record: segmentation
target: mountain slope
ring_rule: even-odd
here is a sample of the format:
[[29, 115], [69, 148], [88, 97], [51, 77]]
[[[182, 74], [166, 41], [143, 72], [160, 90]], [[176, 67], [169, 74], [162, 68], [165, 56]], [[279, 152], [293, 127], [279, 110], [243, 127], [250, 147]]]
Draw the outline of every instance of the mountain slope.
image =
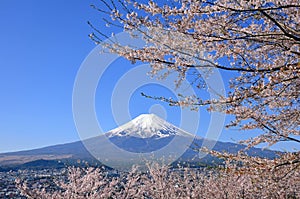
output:
[[[127, 162], [131, 158], [140, 155], [162, 151], [160, 155], [180, 155], [179, 160], [182, 161], [201, 162], [206, 164], [210, 164], [218, 159], [210, 156], [199, 157], [199, 154], [185, 145], [188, 143], [193, 147], [202, 146], [204, 138], [195, 137], [191, 134], [186, 132], [158, 117], [152, 114], [142, 114], [131, 121], [102, 135], [82, 141], [46, 147], [38, 149], [10, 153], [0, 154], [0, 167], [11, 165], [18, 165], [33, 161], [37, 163], [45, 161], [36, 161], [41, 159], [48, 160], [60, 160], [64, 162], [76, 162], [82, 160], [96, 163], [96, 156], [98, 160], [105, 161], [108, 159], [115, 162], [115, 165], [120, 165]], [[213, 149], [219, 151], [225, 151], [233, 153], [245, 148], [245, 146], [238, 144], [222, 142], [216, 142]], [[273, 151], [253, 148], [247, 151], [248, 155], [265, 157], [270, 158], [274, 158], [277, 154]], [[134, 154], [132, 156], [122, 155], [120, 152], [112, 149], [117, 148]], [[167, 153], [164, 154], [164, 148], [167, 148]], [[207, 143], [215, 141], [204, 140]], [[179, 150], [184, 149], [182, 153]]]

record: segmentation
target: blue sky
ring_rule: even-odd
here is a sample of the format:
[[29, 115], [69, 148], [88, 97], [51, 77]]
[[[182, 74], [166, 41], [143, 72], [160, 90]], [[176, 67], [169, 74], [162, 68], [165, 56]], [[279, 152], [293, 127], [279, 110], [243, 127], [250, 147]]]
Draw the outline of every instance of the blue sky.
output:
[[73, 122], [72, 113], [72, 90], [75, 77], [80, 64], [86, 56], [95, 46], [87, 36], [91, 31], [86, 22], [98, 18], [94, 10], [90, 9], [88, 1], [65, 1], [55, 0], [47, 1], [27, 0], [23, 1], [9, 0], [2, 0], [0, 8], [0, 19], [1, 33], [0, 41], [1, 45], [0, 52], [0, 64], [1, 70], [0, 77], [1, 103], [0, 120], [0, 152], [32, 148], [77, 140], [79, 139]]
[[[0, 4], [0, 19], [1, 33], [0, 42], [1, 46], [0, 51], [0, 89], [1, 93], [0, 104], [0, 153], [5, 152], [36, 148], [79, 140], [78, 134], [73, 120], [72, 105], [72, 94], [75, 78], [81, 64], [88, 54], [94, 49], [95, 45], [88, 37], [92, 30], [86, 23], [90, 21], [104, 32], [110, 34], [101, 21], [101, 16], [88, 5], [99, 2], [93, 1], [79, 0], [75, 1], [47, 0], [43, 1], [33, 0], [18, 1], [14, 0], [2, 0]], [[122, 59], [118, 59], [113, 63], [99, 82], [95, 105], [99, 122], [105, 131], [115, 128], [117, 125], [113, 118], [110, 105], [112, 92], [115, 84], [125, 73], [131, 70], [134, 66]], [[179, 119], [180, 109], [168, 106], [159, 102], [141, 97], [140, 92], [158, 95], [174, 96], [172, 92], [159, 85], [149, 84], [136, 89], [129, 100], [128, 108], [131, 116], [135, 117], [142, 113], [153, 112], [179, 126]], [[200, 113], [200, 120], [199, 135], [204, 135], [208, 127], [210, 114], [201, 108]], [[229, 132], [225, 130], [220, 139], [224, 141], [237, 140], [245, 136], [237, 131]], [[227, 74], [221, 74], [227, 79]]]

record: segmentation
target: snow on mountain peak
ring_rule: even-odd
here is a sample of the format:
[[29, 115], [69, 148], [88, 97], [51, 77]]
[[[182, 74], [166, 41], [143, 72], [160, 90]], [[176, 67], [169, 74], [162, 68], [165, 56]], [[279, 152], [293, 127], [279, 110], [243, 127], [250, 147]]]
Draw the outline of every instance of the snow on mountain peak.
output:
[[192, 136], [191, 134], [186, 132], [171, 124], [159, 117], [154, 114], [142, 114], [140, 115], [129, 122], [106, 133], [107, 137], [122, 136], [130, 136], [134, 137], [147, 138], [154, 137], [159, 138], [168, 137], [173, 135]]
[[153, 114], [142, 114], [132, 120], [132, 123], [134, 123], [134, 125], [141, 127], [143, 129], [159, 127], [160, 125], [160, 123], [165, 123], [165, 121], [157, 116]]

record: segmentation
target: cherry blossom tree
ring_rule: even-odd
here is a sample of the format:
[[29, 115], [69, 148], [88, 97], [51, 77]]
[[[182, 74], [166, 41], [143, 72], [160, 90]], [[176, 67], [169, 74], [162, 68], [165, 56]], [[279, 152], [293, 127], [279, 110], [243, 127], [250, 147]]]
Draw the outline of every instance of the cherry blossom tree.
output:
[[131, 172], [122, 174], [116, 177], [109, 177], [107, 171], [93, 168], [84, 169], [76, 168], [69, 168], [68, 179], [62, 182], [56, 182], [60, 189], [53, 190], [46, 190], [42, 183], [39, 188], [32, 188], [25, 182], [18, 180], [17, 185], [23, 195], [29, 198], [55, 199], [86, 198], [98, 199], [109, 198], [122, 198], [126, 199], [133, 198], [157, 198], [161, 199], [168, 198], [225, 198], [280, 198], [284, 199], [291, 198], [295, 199], [300, 197], [300, 186], [299, 179], [300, 175], [299, 170], [295, 173], [289, 173], [287, 177], [283, 177], [279, 171], [272, 171], [272, 175], [268, 172], [261, 172], [261, 170], [252, 170], [253, 173], [245, 172], [242, 167], [238, 167], [234, 164], [227, 164], [227, 168], [220, 168], [221, 172], [216, 169], [210, 170], [206, 169], [194, 170], [186, 168], [172, 169], [167, 166], [163, 166], [156, 164], [149, 165], [148, 172], [140, 172], [135, 166]]
[[[230, 72], [233, 77], [228, 84], [226, 96], [222, 96], [218, 99], [203, 99], [198, 96], [185, 96], [181, 95], [176, 99], [168, 98], [164, 96], [151, 96], [144, 94], [144, 96], [168, 102], [170, 105], [181, 106], [186, 106], [196, 110], [202, 106], [207, 106], [210, 111], [221, 111], [235, 118], [226, 127], [236, 127], [242, 130], [252, 130], [260, 132], [258, 136], [242, 141], [250, 147], [263, 143], [271, 145], [281, 142], [292, 142], [300, 144], [300, 77], [300, 65], [299, 61], [300, 49], [300, 2], [296, 0], [280, 1], [248, 0], [242, 1], [220, 0], [184, 0], [164, 3], [152, 1], [141, 3], [134, 1], [107, 1], [101, 0], [102, 4], [98, 7], [92, 6], [100, 12], [109, 15], [104, 20], [108, 26], [118, 26], [135, 37], [138, 32], [146, 43], [145, 47], [124, 46], [114, 40], [110, 43], [105, 43], [104, 39], [109, 38], [90, 23], [91, 27], [95, 30], [90, 36], [97, 44], [101, 43], [111, 51], [133, 62], [140, 61], [148, 63], [152, 66], [151, 74], [165, 77], [174, 72], [178, 73], [178, 78], [175, 83], [179, 85], [188, 76], [188, 72], [194, 69], [217, 69], [221, 71]], [[286, 161], [299, 164], [299, 151], [298, 151]], [[198, 82], [203, 85], [202, 76], [198, 75]]]

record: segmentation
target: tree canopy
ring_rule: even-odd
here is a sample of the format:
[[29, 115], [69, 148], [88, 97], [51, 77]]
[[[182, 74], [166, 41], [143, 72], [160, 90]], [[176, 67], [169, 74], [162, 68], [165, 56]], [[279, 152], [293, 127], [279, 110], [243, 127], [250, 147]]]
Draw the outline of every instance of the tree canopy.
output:
[[[108, 25], [115, 25], [132, 34], [139, 32], [147, 43], [143, 48], [136, 48], [128, 46], [123, 46], [116, 42], [112, 45], [107, 46], [111, 51], [119, 54], [132, 62], [139, 61], [150, 63], [153, 75], [159, 74], [168, 75], [170, 71], [179, 73], [178, 84], [184, 79], [191, 68], [216, 68], [220, 70], [232, 71], [235, 76], [231, 80], [226, 97], [222, 97], [218, 100], [204, 100], [197, 96], [182, 96], [181, 100], [167, 99], [163, 97], [157, 98], [168, 102], [172, 105], [191, 106], [190, 107], [208, 105], [210, 110], [221, 106], [224, 113], [236, 116], [228, 126], [236, 126], [242, 129], [262, 129], [264, 133], [246, 142], [252, 146], [262, 143], [272, 144], [283, 141], [291, 141], [299, 143], [300, 105], [299, 101], [300, 87], [300, 73], [299, 54], [300, 34], [299, 13], [300, 5], [299, 1], [263, 1], [259, 0], [243, 1], [234, 1], [222, 0], [214, 1], [182, 0], [163, 4], [152, 1], [145, 3], [140, 3], [133, 1], [111, 1], [110, 3], [103, 1], [102, 9], [93, 6], [101, 12], [108, 14], [110, 18], [105, 19]], [[91, 25], [96, 31], [89, 36], [95, 41], [101, 42], [105, 35]], [[225, 58], [228, 62], [219, 61]]]

